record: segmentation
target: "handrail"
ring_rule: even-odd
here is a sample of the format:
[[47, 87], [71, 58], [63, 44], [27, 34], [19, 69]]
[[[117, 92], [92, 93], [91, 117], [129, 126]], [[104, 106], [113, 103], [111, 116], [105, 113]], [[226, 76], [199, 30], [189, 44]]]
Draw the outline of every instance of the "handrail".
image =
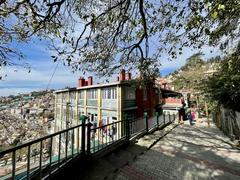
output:
[[[110, 125], [116, 124], [122, 122], [122, 120], [114, 122], [113, 122], [109, 124], [104, 125], [96, 127], [97, 128], [91, 128], [91, 130], [95, 130], [107, 127], [108, 126], [112, 126]], [[90, 123], [91, 123], [91, 122], [90, 121]]]
[[67, 129], [62, 130], [52, 134], [45, 136], [39, 138], [23, 144], [19, 145], [16, 146], [0, 152], [0, 157], [5, 155], [6, 154], [10, 153], [19, 149], [29, 146], [38, 142], [40, 142], [46, 139], [49, 139], [50, 138], [58, 135], [69, 131], [71, 130], [82, 126], [82, 124], [80, 124], [75, 126], [74, 126]]
[[[67, 158], [73, 159], [77, 155], [93, 154], [102, 150], [108, 147], [112, 144], [125, 138], [125, 140], [129, 141], [131, 137], [135, 136], [136, 133], [146, 133], [153, 128], [158, 128], [160, 124], [159, 123], [159, 116], [157, 115], [157, 119], [154, 119], [149, 130], [148, 123], [148, 118], [146, 117], [140, 120], [133, 118], [127, 118], [124, 120], [116, 121], [105, 125], [94, 127], [93, 128], [92, 123], [84, 121], [80, 124], [60, 131], [31, 141], [8, 149], [0, 152], [0, 159], [6, 154], [11, 153], [12, 159], [12, 180], [16, 177], [17, 168], [16, 163], [16, 152], [23, 148], [28, 148], [26, 153], [27, 159], [27, 166], [26, 175], [27, 179], [33, 175], [32, 172], [38, 172], [40, 177], [45, 176], [43, 173], [43, 167], [49, 167], [47, 176], [53, 172], [53, 168], [60, 168], [61, 164], [68, 163]], [[39, 164], [37, 170], [32, 171], [30, 166], [31, 162], [31, 146], [36, 143], [40, 143], [40, 150], [39, 159]], [[50, 140], [49, 155], [47, 164], [43, 164], [43, 155], [43, 142], [48, 139]], [[56, 143], [58, 152], [56, 152], [57, 160], [57, 164], [54, 164], [52, 151], [53, 145], [53, 139], [57, 136], [59, 136]], [[174, 114], [172, 119], [170, 114], [168, 115], [163, 114], [163, 125], [175, 120], [176, 116]], [[81, 126], [81, 134], [78, 132]], [[66, 135], [66, 137], [62, 137], [62, 133]], [[60, 150], [64, 144], [63, 151]], [[69, 137], [72, 139], [68, 142]], [[64, 140], [63, 145], [61, 140]], [[70, 151], [68, 150], [70, 145]], [[166, 118], [168, 120], [166, 123]], [[74, 140], [76, 136], [76, 141]], [[72, 131], [72, 133], [68, 133]], [[74, 130], [77, 129], [77, 131]]]

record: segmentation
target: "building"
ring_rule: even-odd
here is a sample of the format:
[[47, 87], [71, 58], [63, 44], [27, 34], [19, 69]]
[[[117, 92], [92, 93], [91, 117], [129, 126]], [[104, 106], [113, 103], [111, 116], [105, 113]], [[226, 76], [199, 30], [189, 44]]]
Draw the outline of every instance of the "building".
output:
[[182, 93], [174, 91], [174, 86], [171, 85], [171, 81], [165, 78], [158, 78], [155, 83], [160, 87], [161, 95], [161, 104], [163, 111], [163, 112], [170, 113], [174, 113], [174, 114], [178, 113], [178, 111], [182, 106], [182, 102], [184, 102], [184, 98]]
[[102, 84], [93, 85], [93, 79], [90, 75], [86, 81], [82, 76], [78, 81], [78, 87], [55, 91], [56, 98], [55, 99], [56, 103], [55, 104], [55, 132], [81, 123], [79, 119], [81, 115], [85, 115], [89, 116], [91, 122], [98, 125], [100, 121], [104, 124], [107, 124], [121, 120], [123, 120], [126, 115], [129, 117], [134, 119], [143, 118], [143, 116], [147, 114], [149, 118], [154, 117], [156, 112], [160, 110], [159, 103], [161, 98], [160, 95], [161, 94], [159, 89], [154, 83], [150, 83], [146, 87], [142, 87], [137, 84], [137, 80], [131, 78], [131, 73], [126, 73], [123, 69], [120, 73], [117, 81], [112, 83]]
[[[90, 122], [93, 124], [93, 128], [98, 128], [91, 132], [91, 148], [95, 150], [95, 145], [102, 145], [107, 144], [121, 137], [121, 136], [125, 129], [121, 121], [126, 119], [126, 117], [131, 120], [130, 129], [130, 133], [133, 134], [138, 133], [140, 129], [145, 131], [146, 127], [151, 128], [156, 124], [157, 120], [156, 112], [162, 113], [163, 107], [163, 97], [176, 95], [176, 93], [167, 94], [168, 90], [160, 88], [160, 86], [156, 85], [155, 80], [150, 81], [147, 85], [141, 85], [137, 79], [131, 79], [131, 73], [125, 73], [125, 70], [122, 70], [119, 75], [116, 82], [93, 85], [93, 79], [90, 75], [86, 81], [82, 76], [78, 81], [78, 86], [75, 88], [71, 88], [55, 91], [55, 116], [54, 121], [51, 121], [52, 125], [51, 132], [56, 132], [81, 124], [81, 115], [85, 115], [89, 117]], [[73, 146], [76, 147], [82, 142], [77, 141], [77, 136], [75, 130], [66, 134], [61, 137], [61, 143], [59, 144], [60, 140], [54, 140], [54, 149], [57, 150], [59, 146], [66, 147], [66, 141], [69, 147]], [[105, 126], [103, 125], [114, 123], [111, 125]], [[74, 140], [68, 138], [71, 137], [75, 137]], [[175, 111], [170, 114], [177, 113], [177, 111]], [[149, 117], [146, 119], [143, 117]], [[54, 152], [54, 154], [59, 152]]]

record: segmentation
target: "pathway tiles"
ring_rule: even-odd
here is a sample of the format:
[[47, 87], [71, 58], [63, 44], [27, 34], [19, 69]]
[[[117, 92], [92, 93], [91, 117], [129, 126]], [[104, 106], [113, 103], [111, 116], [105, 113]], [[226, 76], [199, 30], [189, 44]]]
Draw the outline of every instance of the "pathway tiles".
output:
[[[147, 179], [151, 179], [149, 174], [148, 173], [145, 177], [143, 173], [139, 172], [137, 168], [135, 169], [131, 167], [128, 169], [127, 167], [134, 162], [137, 161], [138, 157], [147, 152], [148, 149], [155, 143], [159, 141], [159, 139], [168, 133], [177, 125], [173, 123], [164, 128], [165, 129], [155, 131], [151, 134], [146, 135], [140, 139], [136, 140], [136, 143], [130, 143], [129, 146], [122, 147], [103, 157], [102, 158], [93, 160], [90, 166], [90, 168], [87, 168], [84, 172], [84, 174], [77, 175], [75, 176], [77, 177], [73, 179], [90, 180], [112, 179], [116, 179], [116, 178], [119, 174], [119, 172], [126, 170], [126, 173], [132, 174], [132, 175], [136, 174], [136, 178], [139, 179], [139, 178], [138, 174], [140, 173], [141, 174], [141, 178]], [[138, 173], [135, 173], [136, 170]], [[122, 169], [124, 166], [124, 170]]]
[[240, 150], [233, 147], [228, 137], [225, 136], [211, 123], [209, 128], [206, 122], [198, 123], [194, 126], [189, 126], [187, 121], [185, 124], [179, 126], [172, 131], [161, 140], [159, 141], [141, 156], [137, 156], [136, 161], [121, 168], [115, 179], [121, 180], [161, 179], [169, 179], [190, 180], [209, 179], [236, 180], [240, 179]]

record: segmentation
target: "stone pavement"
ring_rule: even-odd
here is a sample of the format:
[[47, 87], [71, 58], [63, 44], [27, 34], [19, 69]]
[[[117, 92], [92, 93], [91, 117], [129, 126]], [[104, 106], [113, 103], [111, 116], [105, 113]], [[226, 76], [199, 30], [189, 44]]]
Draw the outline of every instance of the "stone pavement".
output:
[[82, 172], [74, 172], [73, 176], [74, 177], [69, 179], [93, 180], [106, 179], [115, 179], [121, 172], [122, 168], [127, 166], [137, 160], [138, 157], [141, 156], [148, 151], [151, 147], [174, 128], [176, 127], [176, 124], [171, 124], [160, 130], [158, 130], [151, 134], [146, 135], [143, 137], [137, 140], [137, 142], [132, 142], [128, 145], [124, 145], [121, 147], [99, 159], [93, 159], [88, 166], [83, 169]]
[[195, 180], [204, 179], [202, 180], [209, 179], [236, 180], [240, 179], [240, 150], [234, 147], [228, 138], [211, 122], [209, 128], [205, 120], [202, 122], [197, 122], [194, 126], [190, 126], [186, 120], [184, 124], [178, 126], [159, 141], [158, 140], [157, 136], [162, 134], [158, 130], [152, 135], [148, 135], [138, 141], [135, 145], [138, 147], [142, 147], [149, 150], [143, 151], [131, 161], [115, 171], [115, 176], [111, 176], [105, 177], [105, 179], [128, 180], [138, 180], [161, 179], [166, 180], [171, 179], [188, 180], [197, 179]]

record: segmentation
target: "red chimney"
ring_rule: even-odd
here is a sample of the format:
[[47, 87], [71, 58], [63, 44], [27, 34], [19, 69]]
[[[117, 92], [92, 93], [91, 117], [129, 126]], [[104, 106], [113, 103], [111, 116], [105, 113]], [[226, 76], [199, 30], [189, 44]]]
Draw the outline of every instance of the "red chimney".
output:
[[85, 86], [88, 86], [88, 81], [85, 81]]
[[120, 81], [124, 81], [125, 79], [125, 70], [123, 68], [120, 73], [119, 78]]
[[167, 85], [168, 84], [164, 83], [162, 84], [164, 89], [167, 89]]
[[80, 77], [78, 81], [78, 87], [83, 87], [85, 84], [85, 79], [82, 77]]
[[117, 76], [117, 80], [119, 83], [119, 76]]
[[128, 72], [126, 75], [126, 80], [131, 80], [131, 73]]
[[81, 82], [80, 84], [81, 80], [81, 76], [78, 80], [78, 82], [77, 87], [81, 87]]
[[94, 77], [90, 76], [88, 78], [88, 84], [89, 86], [93, 85], [93, 78]]

